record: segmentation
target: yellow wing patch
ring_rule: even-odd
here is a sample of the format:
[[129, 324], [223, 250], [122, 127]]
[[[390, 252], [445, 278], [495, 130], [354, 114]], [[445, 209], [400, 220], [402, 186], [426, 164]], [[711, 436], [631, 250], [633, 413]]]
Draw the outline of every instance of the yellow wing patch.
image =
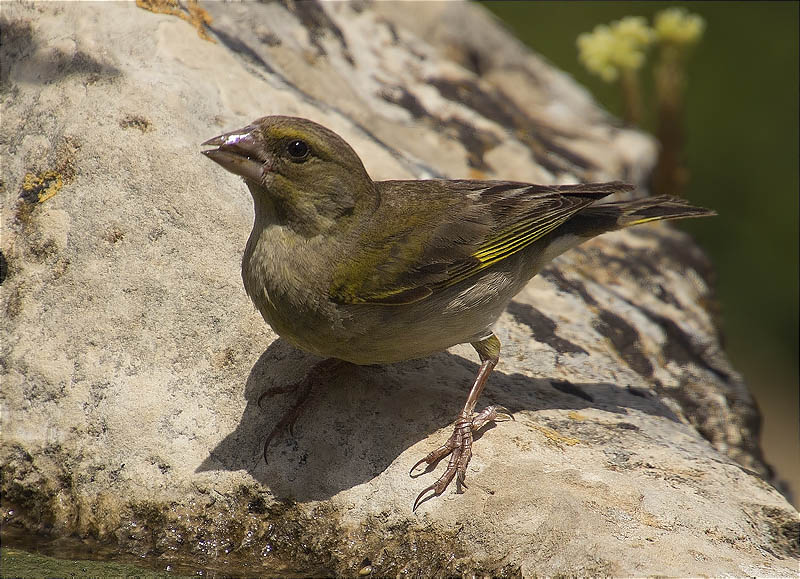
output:
[[472, 256], [475, 261], [463, 263], [450, 270], [447, 280], [436, 285], [436, 289], [445, 288], [457, 283], [522, 250], [558, 228], [584, 205], [570, 205], [546, 213], [542, 215], [537, 215], [520, 221], [483, 243]]

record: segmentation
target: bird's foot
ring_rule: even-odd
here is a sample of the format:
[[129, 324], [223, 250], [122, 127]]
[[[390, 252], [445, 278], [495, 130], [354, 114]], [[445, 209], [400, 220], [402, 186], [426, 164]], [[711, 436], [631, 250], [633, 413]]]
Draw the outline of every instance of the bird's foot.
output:
[[268, 449], [271, 442], [282, 431], [287, 430], [292, 438], [294, 435], [293, 430], [296, 420], [302, 413], [305, 406], [309, 400], [314, 384], [327, 373], [335, 369], [342, 362], [335, 359], [328, 359], [319, 363], [311, 369], [306, 377], [299, 382], [284, 386], [270, 388], [259, 396], [257, 403], [259, 407], [264, 399], [291, 392], [297, 392], [297, 399], [294, 405], [284, 414], [265, 439], [263, 449], [264, 460], [268, 463]]
[[306, 378], [300, 382], [284, 387], [275, 387], [265, 392], [259, 397], [258, 404], [260, 406], [263, 399], [294, 390], [298, 390], [298, 397], [294, 405], [287, 411], [283, 415], [270, 432], [264, 441], [263, 452], [264, 461], [268, 464], [268, 449], [271, 442], [277, 435], [285, 430], [289, 432], [290, 436], [294, 437], [293, 428], [297, 419], [302, 413], [304, 407], [309, 400], [312, 388], [310, 381]]
[[424, 489], [417, 497], [414, 504], [412, 512], [424, 501], [442, 494], [452, 481], [456, 478], [457, 492], [463, 492], [462, 487], [467, 488], [465, 482], [466, 470], [472, 455], [473, 432], [477, 431], [487, 424], [502, 416], [514, 420], [513, 415], [502, 406], [492, 405], [470, 418], [463, 411], [455, 421], [453, 433], [444, 444], [417, 462], [412, 468], [409, 474], [413, 476], [414, 470], [424, 463], [430, 467], [446, 456], [451, 455], [445, 471], [436, 482]]

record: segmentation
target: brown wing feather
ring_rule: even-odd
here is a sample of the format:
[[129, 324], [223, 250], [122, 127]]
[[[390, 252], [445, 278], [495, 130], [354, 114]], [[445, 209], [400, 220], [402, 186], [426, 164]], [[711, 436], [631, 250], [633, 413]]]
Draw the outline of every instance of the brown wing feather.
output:
[[561, 225], [583, 208], [612, 193], [632, 189], [630, 185], [619, 182], [592, 184], [549, 186], [497, 181], [387, 181], [377, 183], [381, 196], [381, 205], [360, 235], [355, 250], [337, 266], [330, 292], [331, 300], [344, 303], [368, 303], [397, 304], [412, 303], [463, 280], [520, 251]]

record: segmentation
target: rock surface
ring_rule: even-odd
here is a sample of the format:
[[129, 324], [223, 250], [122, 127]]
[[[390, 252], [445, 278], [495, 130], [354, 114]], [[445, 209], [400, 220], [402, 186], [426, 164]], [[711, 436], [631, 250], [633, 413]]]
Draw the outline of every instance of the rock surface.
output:
[[431, 358], [382, 367], [348, 367], [320, 388], [290, 437], [278, 439], [269, 465], [259, 456], [263, 439], [292, 396], [256, 406], [264, 389], [297, 381], [316, 360], [289, 347], [264, 324], [242, 289], [238, 264], [252, 221], [251, 200], [242, 182], [199, 155], [199, 142], [267, 114], [303, 115], [334, 129], [359, 152], [373, 178], [476, 177], [551, 182], [621, 178], [641, 182], [653, 166], [654, 144], [644, 135], [617, 127], [580, 87], [521, 46], [477, 6], [448, 3], [329, 3], [306, 2], [185, 5], [187, 10], [154, 1], [136, 4], [6, 3], [2, 13], [2, 333], [2, 492], [5, 540], [55, 539], [90, 550], [105, 544], [155, 565], [181, 565], [233, 575], [553, 575], [798, 575], [800, 517], [762, 477], [770, 477], [758, 450], [758, 414], [745, 386], [722, 352], [714, 321], [710, 265], [688, 237], [667, 226], [650, 226], [603, 236], [560, 258], [523, 290], [497, 324], [504, 352], [481, 400], [509, 407], [516, 419], [486, 430], [476, 444], [464, 495], [451, 491], [411, 512], [412, 500], [445, 466], [412, 480], [407, 470], [446, 437], [477, 367], [473, 350], [463, 345]]

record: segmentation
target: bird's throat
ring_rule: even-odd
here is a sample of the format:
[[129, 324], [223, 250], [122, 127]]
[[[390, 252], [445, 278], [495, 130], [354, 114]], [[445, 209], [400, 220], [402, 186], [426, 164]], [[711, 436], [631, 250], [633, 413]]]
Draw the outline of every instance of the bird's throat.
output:
[[255, 219], [257, 224], [283, 226], [307, 239], [322, 235], [345, 231], [351, 227], [351, 217], [356, 209], [356, 203], [351, 197], [335, 199], [329, 196], [316, 196], [302, 195], [287, 188], [280, 188], [278, 195], [274, 189], [267, 189], [260, 184], [250, 180], [246, 180], [254, 201]]

